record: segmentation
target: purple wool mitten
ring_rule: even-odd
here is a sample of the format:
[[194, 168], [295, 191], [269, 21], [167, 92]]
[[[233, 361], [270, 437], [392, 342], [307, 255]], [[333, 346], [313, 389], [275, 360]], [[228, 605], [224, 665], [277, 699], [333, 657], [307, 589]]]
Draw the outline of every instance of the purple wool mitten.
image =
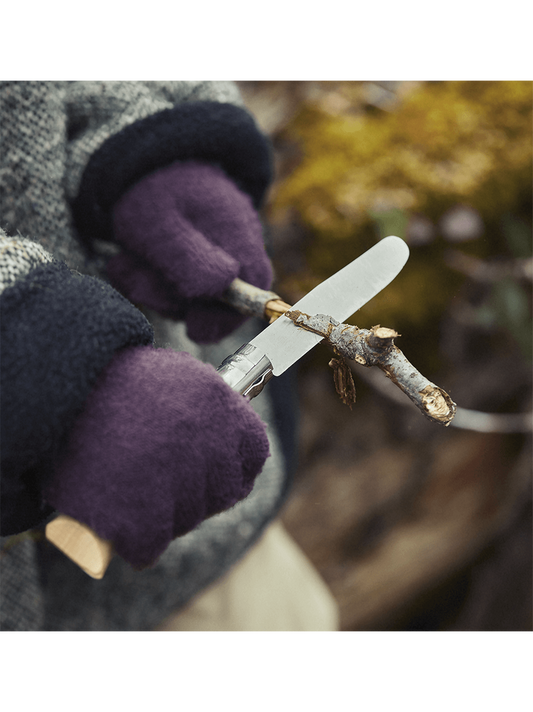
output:
[[250, 493], [269, 453], [269, 446], [265, 426], [246, 399], [229, 388], [213, 368], [185, 353], [137, 345], [118, 352], [104, 371], [76, 421], [44, 495], [52, 507], [90, 526], [102, 537], [112, 541], [116, 552], [137, 569], [152, 565], [174, 538], [190, 531], [207, 518], [231, 507]]
[[120, 199], [113, 209], [113, 229], [115, 238], [125, 251], [109, 260], [107, 270], [111, 283], [135, 304], [147, 306], [168, 317], [186, 321], [188, 336], [198, 343], [211, 343], [219, 340], [241, 325], [246, 318], [217, 300], [236, 276], [262, 289], [269, 289], [272, 281], [272, 267], [264, 247], [261, 222], [250, 198], [217, 166], [194, 162], [177, 162], [143, 178]]

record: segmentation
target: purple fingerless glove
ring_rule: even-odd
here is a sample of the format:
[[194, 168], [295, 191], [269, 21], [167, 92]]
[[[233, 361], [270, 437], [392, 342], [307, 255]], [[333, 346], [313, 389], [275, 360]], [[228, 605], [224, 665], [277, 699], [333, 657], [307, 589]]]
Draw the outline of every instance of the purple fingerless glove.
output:
[[78, 418], [45, 493], [46, 501], [56, 509], [90, 526], [102, 537], [113, 542], [116, 552], [137, 569], [153, 564], [173, 539], [191, 530], [208, 517], [231, 507], [250, 493], [270, 451], [265, 426], [245, 398], [230, 389], [211, 366], [198, 361], [188, 354], [149, 346], [127, 348], [116, 354], [87, 400], [85, 409]]
[[269, 289], [272, 281], [272, 267], [264, 247], [261, 222], [250, 198], [217, 166], [193, 162], [177, 162], [145, 177], [124, 195], [113, 209], [113, 235], [125, 252], [110, 259], [107, 269], [111, 283], [135, 304], [147, 306], [168, 317], [186, 321], [188, 336], [198, 343], [212, 343], [228, 335], [244, 321], [244, 317], [217, 300], [233, 280], [238, 277], [262, 289]]

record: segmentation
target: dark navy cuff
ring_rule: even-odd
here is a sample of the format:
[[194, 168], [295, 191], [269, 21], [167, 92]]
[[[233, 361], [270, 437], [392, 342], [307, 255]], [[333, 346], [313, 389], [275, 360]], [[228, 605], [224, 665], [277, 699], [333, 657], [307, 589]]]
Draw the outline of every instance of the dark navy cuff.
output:
[[267, 189], [273, 178], [273, 171], [270, 141], [258, 128], [252, 116], [245, 110], [231, 103], [207, 102], [187, 102], [146, 117], [127, 126], [106, 140], [90, 159], [83, 175], [78, 195], [72, 205], [76, 227], [81, 237], [88, 245], [94, 239], [112, 240], [112, 207], [129, 188], [146, 175], [179, 160], [184, 161], [193, 160], [211, 163], [221, 167], [241, 190], [250, 196], [256, 209], [260, 207]]
[[54, 455], [58, 451], [99, 376], [117, 350], [125, 347], [153, 343], [153, 329], [142, 313], [104, 281], [71, 271], [64, 263], [55, 261], [34, 269], [25, 277], [4, 291], [0, 299], [1, 337], [1, 469], [1, 532], [2, 536], [17, 533], [37, 524], [36, 519], [43, 514], [40, 492], [42, 481], [49, 474]]

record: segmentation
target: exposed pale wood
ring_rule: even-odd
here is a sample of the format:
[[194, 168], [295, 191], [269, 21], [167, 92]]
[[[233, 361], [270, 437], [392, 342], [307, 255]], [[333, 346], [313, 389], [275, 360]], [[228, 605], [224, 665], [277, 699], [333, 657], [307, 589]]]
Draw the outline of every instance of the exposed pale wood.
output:
[[113, 555], [113, 548], [111, 542], [105, 540], [100, 537], [89, 527], [66, 515], [60, 515], [47, 525], [45, 530], [46, 538], [72, 560], [90, 576], [96, 579], [102, 579]]
[[265, 310], [264, 314], [265, 318], [269, 320], [269, 323], [273, 323], [275, 320], [281, 316], [292, 307], [280, 299], [276, 299], [267, 302], [265, 306]]

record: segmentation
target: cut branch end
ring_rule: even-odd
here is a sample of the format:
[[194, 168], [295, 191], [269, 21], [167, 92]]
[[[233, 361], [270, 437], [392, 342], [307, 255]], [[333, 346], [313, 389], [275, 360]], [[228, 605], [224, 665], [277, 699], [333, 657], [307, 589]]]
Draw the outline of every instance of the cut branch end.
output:
[[334, 350], [337, 358], [331, 360], [329, 364], [333, 369], [336, 389], [343, 401], [351, 405], [355, 400], [355, 386], [353, 386], [353, 401], [351, 393], [352, 388], [344, 368], [345, 364], [344, 359], [349, 359], [367, 367], [376, 366], [409, 397], [428, 418], [437, 423], [448, 425], [455, 415], [457, 407], [448, 394], [424, 377], [407, 359], [393, 341], [400, 335], [393, 329], [379, 325], [374, 326], [370, 329], [361, 329], [357, 327], [339, 323], [331, 317], [319, 314], [311, 316], [297, 310], [292, 310], [284, 313], [296, 326], [320, 335]]
[[456, 405], [445, 391], [432, 384], [428, 384], [420, 393], [424, 408], [430, 418], [440, 422], [447, 426], [454, 417], [456, 410]]

